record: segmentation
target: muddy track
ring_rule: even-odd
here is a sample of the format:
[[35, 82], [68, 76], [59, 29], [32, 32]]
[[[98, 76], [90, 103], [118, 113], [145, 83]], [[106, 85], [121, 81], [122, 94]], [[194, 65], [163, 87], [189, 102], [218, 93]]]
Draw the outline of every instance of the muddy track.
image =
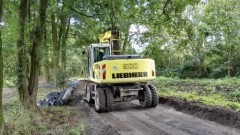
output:
[[[95, 113], [93, 105], [89, 105], [82, 100], [81, 107], [79, 110], [84, 113], [85, 117], [88, 127], [85, 133], [90, 135], [95, 134], [110, 134], [133, 135], [240, 135], [240, 129], [230, 127], [219, 124], [215, 122], [210, 121], [198, 118], [198, 117], [180, 112], [170, 107], [163, 105], [159, 104], [156, 108], [149, 108], [147, 109], [141, 108], [138, 101], [127, 103], [118, 103], [114, 105], [112, 112], [104, 113]], [[84, 92], [84, 90], [80, 90], [82, 95]]]
[[160, 135], [158, 134], [165, 135], [222, 135], [220, 134], [227, 135], [240, 135], [240, 130], [228, 127], [209, 121], [200, 119], [196, 117], [179, 112], [171, 108], [166, 107], [159, 105], [155, 108], [146, 109], [140, 108], [138, 102], [132, 102], [127, 104], [119, 104], [114, 107], [114, 111], [111, 113], [105, 113], [99, 114], [104, 120], [114, 128], [121, 134], [138, 135]]
[[155, 108], [144, 109], [140, 107], [139, 103], [136, 100], [135, 102], [125, 103], [119, 103], [115, 104], [113, 108], [113, 112], [103, 113], [96, 113], [94, 109], [93, 105], [89, 105], [86, 103], [82, 103], [85, 105], [81, 111], [85, 112], [88, 119], [88, 127], [86, 134], [92, 135], [93, 134], [110, 134], [133, 135], [240, 135], [240, 130], [233, 128], [221, 125], [217, 123], [197, 118], [197, 117], [179, 112], [172, 108], [165, 106], [159, 105]]

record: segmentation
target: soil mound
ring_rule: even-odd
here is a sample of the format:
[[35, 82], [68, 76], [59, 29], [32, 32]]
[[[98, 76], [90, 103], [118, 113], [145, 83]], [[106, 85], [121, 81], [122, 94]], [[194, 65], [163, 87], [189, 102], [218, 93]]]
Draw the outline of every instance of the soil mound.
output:
[[208, 119], [206, 120], [214, 121], [220, 124], [240, 129], [240, 113], [235, 111], [218, 107], [211, 107], [200, 104], [202, 103], [191, 101], [187, 101], [183, 99], [178, 99], [170, 97], [159, 97], [159, 102], [160, 104], [164, 104], [172, 107], [179, 111], [193, 115], [203, 119]]

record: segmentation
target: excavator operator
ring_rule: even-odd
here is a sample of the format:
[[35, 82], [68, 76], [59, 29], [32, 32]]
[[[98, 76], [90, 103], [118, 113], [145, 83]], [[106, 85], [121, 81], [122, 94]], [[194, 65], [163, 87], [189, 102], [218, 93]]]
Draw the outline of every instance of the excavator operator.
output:
[[103, 60], [104, 56], [104, 49], [99, 49], [99, 61]]

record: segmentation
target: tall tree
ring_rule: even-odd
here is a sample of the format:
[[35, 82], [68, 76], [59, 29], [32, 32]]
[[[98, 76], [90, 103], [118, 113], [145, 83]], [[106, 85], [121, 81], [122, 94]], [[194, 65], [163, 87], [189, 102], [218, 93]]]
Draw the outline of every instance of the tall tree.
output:
[[44, 53], [43, 55], [45, 56], [43, 61], [44, 67], [44, 72], [45, 80], [48, 84], [50, 81], [50, 69], [51, 65], [50, 67], [49, 54], [49, 47], [47, 43], [48, 38], [47, 37], [47, 29], [45, 25], [44, 34], [44, 43], [43, 41], [44, 45]]
[[52, 37], [52, 46], [53, 50], [52, 48], [53, 52], [52, 54], [53, 70], [53, 75], [54, 83], [57, 87], [58, 82], [58, 78], [57, 74], [59, 66], [59, 51], [58, 38], [57, 29], [56, 18], [56, 14], [57, 13], [53, 12], [51, 14], [51, 23], [52, 29], [51, 33]]
[[60, 72], [61, 76], [60, 85], [63, 86], [64, 84], [65, 77], [66, 71], [66, 49], [68, 33], [70, 25], [70, 18], [68, 18], [67, 14], [66, 10], [67, 12], [66, 3], [68, 1], [64, 0], [63, 0], [62, 5], [62, 9], [60, 17], [60, 24], [61, 22], [60, 27], [61, 35], [59, 35], [59, 44], [61, 41], [61, 74]]
[[25, 45], [25, 30], [26, 24], [27, 10], [28, 0], [22, 0], [20, 1], [19, 12], [19, 35], [17, 43], [17, 47], [18, 55], [17, 53], [18, 59], [18, 84], [17, 86], [19, 94], [19, 98], [21, 102], [24, 106], [28, 106], [26, 105], [31, 103], [27, 103], [27, 102], [29, 98], [28, 92], [27, 83], [28, 85], [27, 63], [27, 59]]
[[[44, 49], [42, 47], [44, 39], [44, 35], [46, 20], [46, 12], [48, 0], [40, 0], [39, 15], [39, 16], [36, 28], [35, 28], [33, 40], [31, 54], [30, 52], [31, 58], [31, 60], [30, 75], [28, 89], [29, 92], [28, 93], [30, 97], [30, 103], [35, 105], [36, 104], [36, 100], [38, 88], [39, 75], [40, 71], [40, 66], [39, 64], [41, 56], [42, 51], [40, 50]], [[32, 106], [31, 104], [30, 106]]]
[[17, 45], [18, 53], [18, 64], [19, 68], [18, 73], [18, 86], [19, 96], [20, 100], [25, 108], [28, 109], [32, 109], [32, 110], [36, 109], [36, 99], [38, 88], [38, 84], [40, 69], [39, 62], [40, 62], [42, 46], [44, 39], [44, 33], [46, 18], [46, 12], [47, 4], [48, 0], [40, 0], [39, 11], [39, 15], [36, 27], [34, 29], [32, 42], [30, 56], [30, 70], [27, 70], [27, 66], [26, 47], [24, 35], [25, 35], [25, 25], [27, 14], [27, 9], [28, 1], [26, 0], [21, 0], [20, 5], [19, 26], [19, 37]]
[[3, 65], [4, 67], [3, 63], [2, 48], [2, 31], [1, 33], [2, 25], [1, 27], [2, 21], [3, 5], [3, 0], [0, 0], [0, 133], [1, 135], [3, 130], [4, 124], [3, 112], [2, 107], [2, 100], [3, 84]]

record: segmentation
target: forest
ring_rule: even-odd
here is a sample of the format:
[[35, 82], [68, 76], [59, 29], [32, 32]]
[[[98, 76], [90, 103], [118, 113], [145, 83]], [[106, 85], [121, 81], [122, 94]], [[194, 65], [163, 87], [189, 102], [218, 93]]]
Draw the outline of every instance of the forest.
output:
[[[240, 40], [239, 36], [240, 32], [240, 0], [133, 0], [30, 0], [0, 0], [0, 99], [4, 98], [2, 94], [3, 87], [16, 87], [18, 92], [18, 97], [21, 104], [27, 110], [36, 110], [36, 100], [38, 93], [38, 82], [42, 81], [53, 84], [57, 87], [64, 87], [64, 81], [72, 77], [84, 78], [86, 70], [86, 62], [82, 53], [91, 43], [98, 43], [98, 38], [101, 33], [112, 28], [117, 28], [121, 33], [122, 54], [140, 54], [142, 57], [155, 59], [157, 76], [161, 76], [180, 79], [219, 79], [229, 77], [240, 77]], [[2, 100], [0, 100], [0, 127], [3, 127], [4, 120], [3, 117]]]

